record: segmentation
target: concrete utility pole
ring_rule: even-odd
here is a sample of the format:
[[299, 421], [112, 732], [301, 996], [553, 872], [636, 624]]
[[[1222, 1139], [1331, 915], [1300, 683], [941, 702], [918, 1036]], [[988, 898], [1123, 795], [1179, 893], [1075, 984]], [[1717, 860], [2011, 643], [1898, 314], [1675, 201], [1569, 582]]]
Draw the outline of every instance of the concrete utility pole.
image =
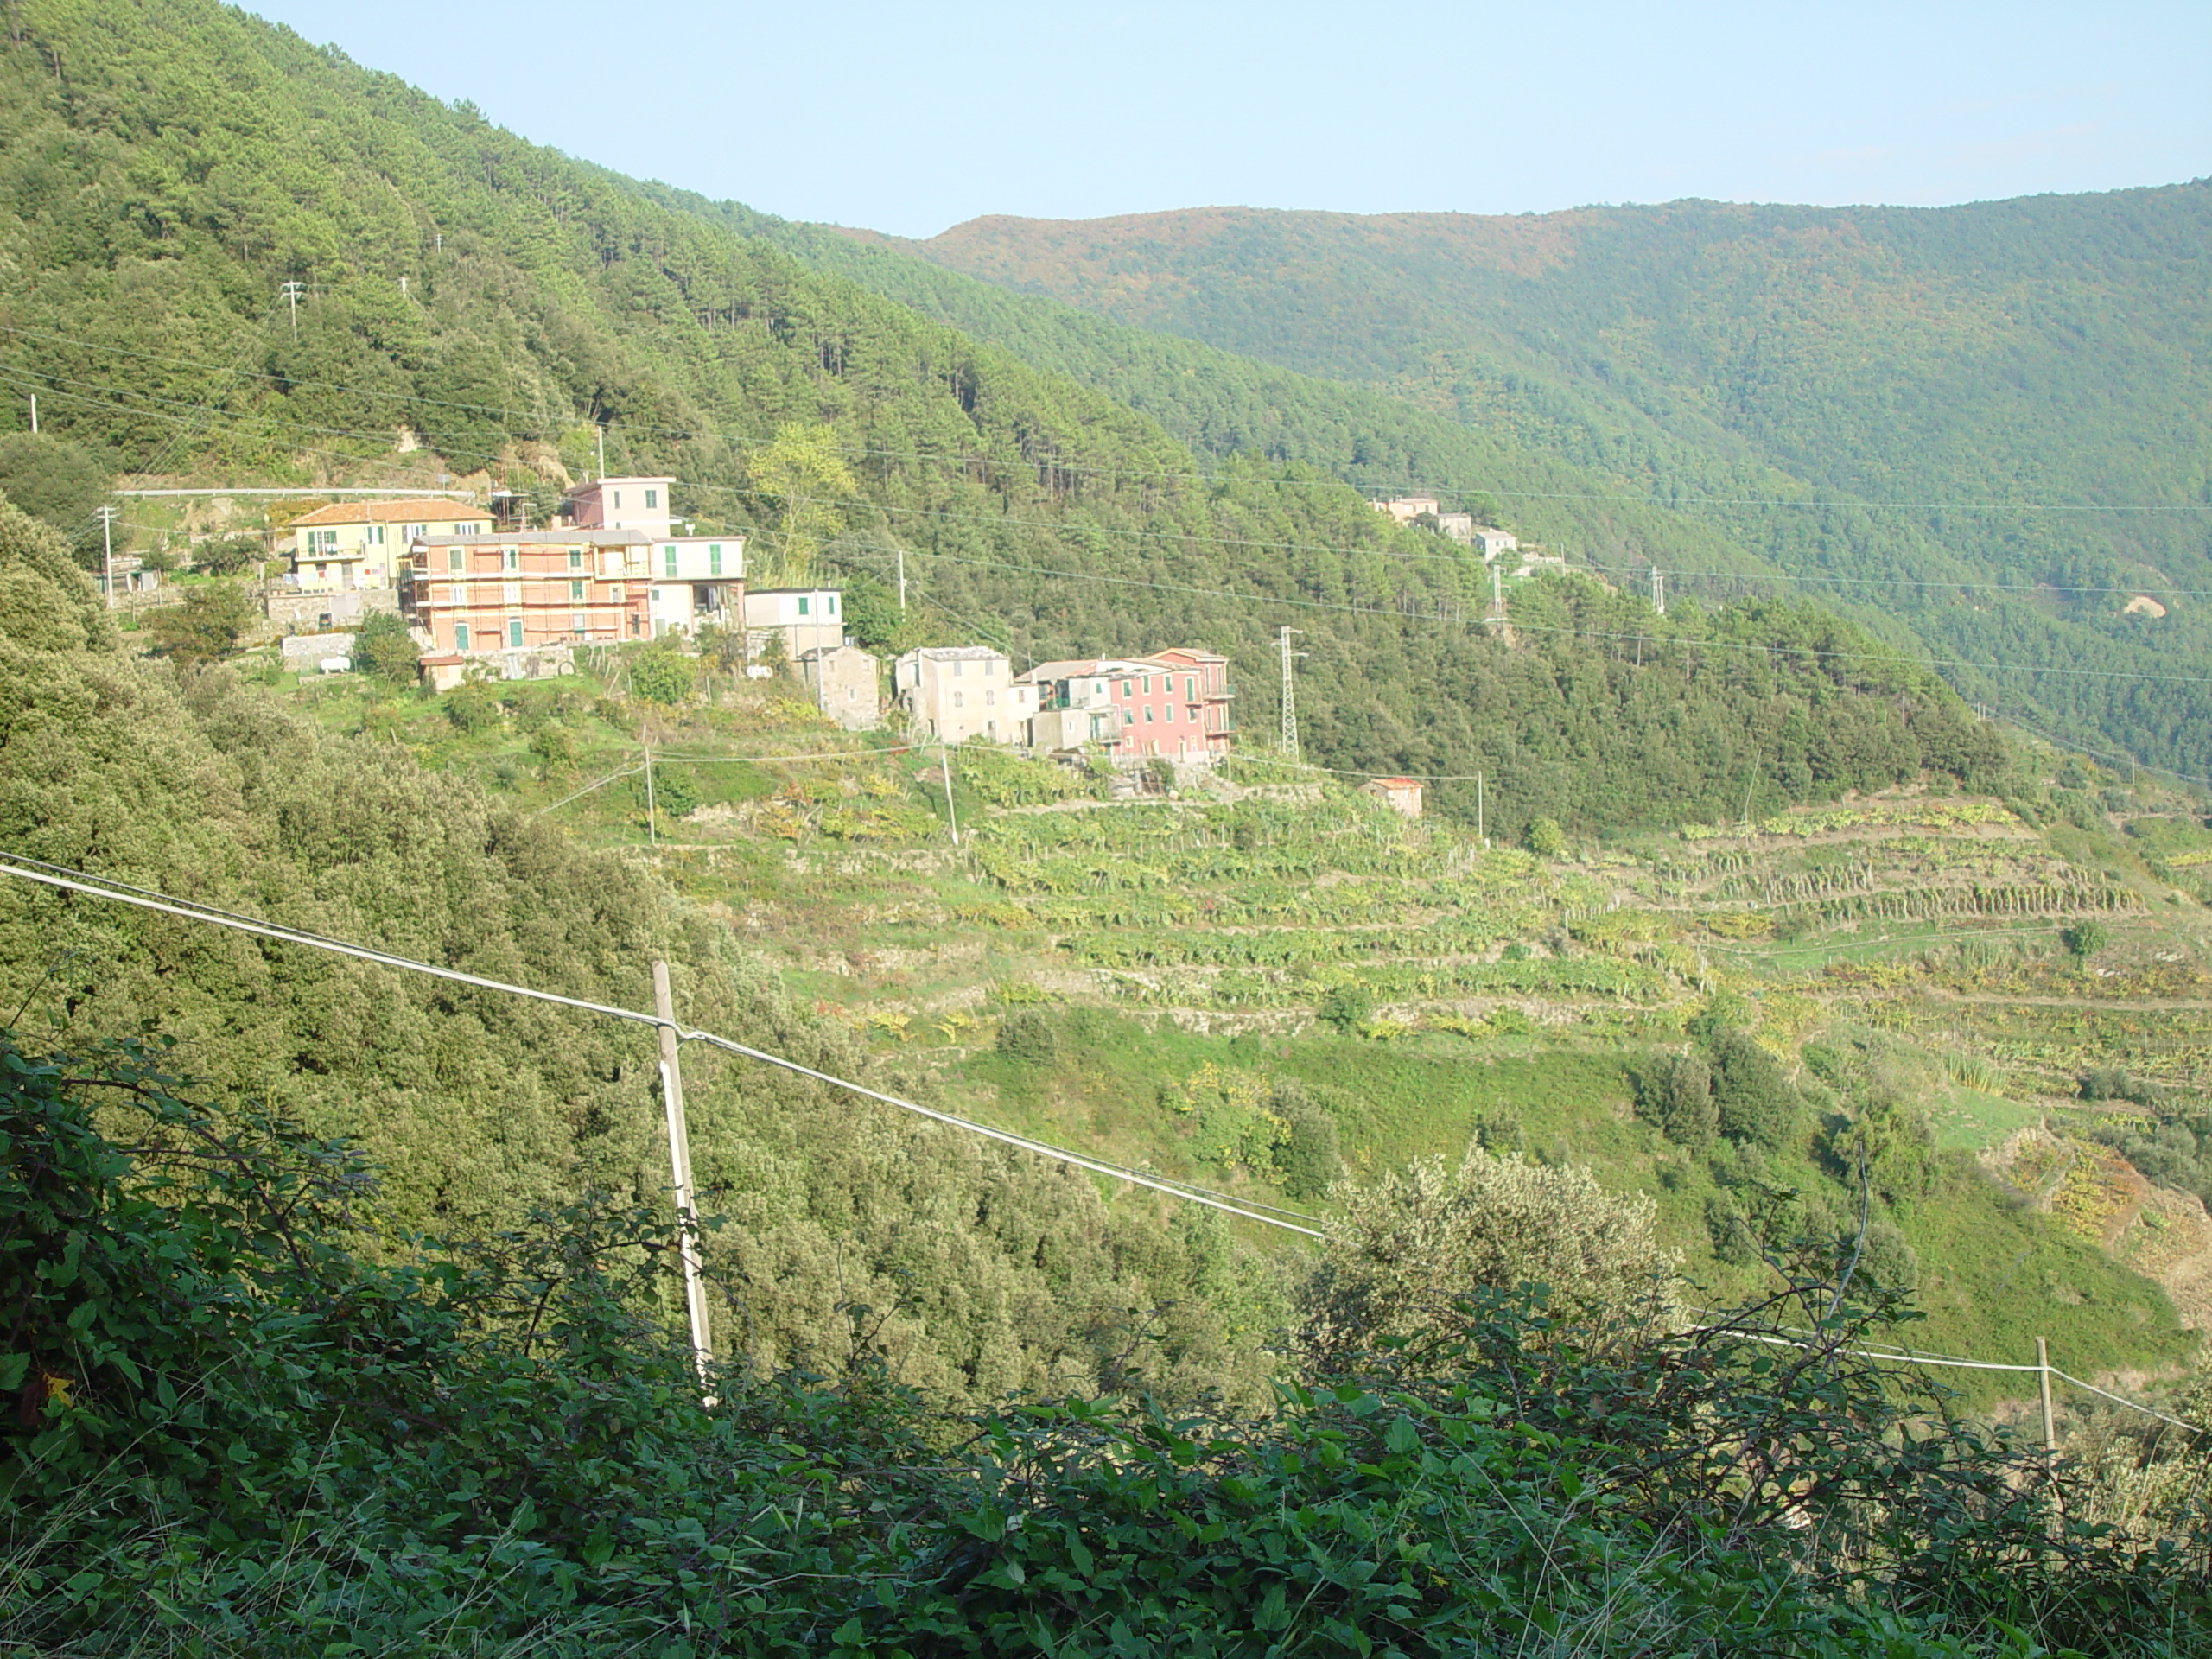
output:
[[2054, 1455], [2057, 1451], [2047, 1341], [2044, 1337], [2039, 1336], [2036, 1339], [2037, 1362], [2038, 1371], [2042, 1432], [2046, 1452]]
[[1664, 616], [1666, 607], [1663, 573], [1655, 564], [1650, 569], [1653, 606], [1656, 613]]
[[289, 307], [292, 340], [296, 344], [297, 340], [297, 325], [296, 321], [297, 302], [303, 291], [303, 284], [296, 279], [283, 283], [281, 290], [282, 297], [285, 298]]
[[40, 429], [37, 398], [35, 393], [29, 396], [29, 409], [30, 431], [33, 435], [39, 435]]
[[941, 772], [947, 804], [951, 842], [956, 849], [959, 844], [959, 834], [949, 763], [950, 746], [940, 742], [940, 755]]
[[1294, 658], [1303, 653], [1294, 652], [1291, 639], [1301, 632], [1284, 625], [1280, 631], [1281, 686], [1281, 747], [1294, 761], [1301, 758], [1294, 699]]
[[103, 524], [105, 594], [106, 608], [114, 608], [114, 581], [111, 528], [118, 509], [111, 505], [105, 505], [97, 510]]
[[655, 797], [652, 752], [647, 745], [645, 748], [645, 771], [648, 799], [648, 815], [649, 844], [657, 847], [657, 811]]
[[595, 426], [596, 442], [596, 477], [599, 481], [603, 481], [606, 476], [604, 452], [604, 423], [596, 423]]
[[899, 608], [903, 620], [907, 606], [904, 548], [898, 549], [897, 556]]
[[678, 1052], [678, 1028], [675, 1021], [669, 972], [664, 961], [654, 959], [652, 969], [658, 1039], [660, 1074], [671, 1152], [674, 1203], [678, 1215], [678, 1241], [690, 1338], [696, 1368], [702, 1388], [707, 1384], [711, 1358], [707, 1307], [698, 1240]]

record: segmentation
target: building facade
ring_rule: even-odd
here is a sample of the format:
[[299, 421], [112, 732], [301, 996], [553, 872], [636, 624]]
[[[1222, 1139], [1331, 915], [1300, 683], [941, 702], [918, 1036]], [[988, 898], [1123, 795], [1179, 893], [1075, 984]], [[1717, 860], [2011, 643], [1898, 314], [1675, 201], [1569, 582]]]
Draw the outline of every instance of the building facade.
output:
[[404, 609], [412, 624], [429, 634], [431, 655], [480, 656], [546, 646], [612, 643], [650, 637], [650, 560], [654, 545], [636, 531], [578, 530], [421, 537], [413, 545]]
[[1493, 563], [1500, 557], [1517, 550], [1517, 538], [1511, 534], [1491, 526], [1474, 526], [1470, 532], [1468, 539], [1470, 545], [1478, 550], [1486, 563]]
[[893, 696], [910, 720], [931, 734], [953, 743], [976, 739], [1023, 746], [1029, 741], [1029, 722], [1038, 709], [1036, 687], [1014, 682], [1008, 658], [991, 647], [979, 646], [923, 648], [903, 655], [893, 664]]
[[1372, 779], [1361, 785], [1361, 792], [1378, 798], [1407, 818], [1420, 818], [1423, 814], [1423, 784], [1419, 780], [1403, 776]]
[[734, 536], [668, 537], [652, 543], [648, 561], [652, 583], [649, 601], [652, 636], [693, 635], [702, 626], [736, 626], [745, 613], [744, 537]]
[[493, 528], [487, 512], [464, 502], [414, 499], [332, 504], [291, 520], [286, 526], [292, 565], [289, 584], [303, 593], [333, 593], [398, 587], [409, 573], [409, 550], [418, 537], [485, 533]]
[[786, 658], [794, 660], [805, 651], [833, 647], [844, 643], [842, 596], [836, 590], [791, 588], [747, 589], [743, 595], [744, 624], [756, 657], [766, 647], [769, 635], [780, 633]]
[[846, 730], [860, 730], [875, 726], [880, 716], [880, 664], [874, 657], [856, 646], [841, 645], [805, 650], [795, 658], [794, 665], [800, 679], [811, 690], [818, 709]]
[[576, 529], [637, 530], [653, 540], [665, 540], [671, 535], [673, 522], [671, 493], [675, 479], [664, 476], [605, 477], [571, 490], [563, 513]]
[[1091, 741], [1103, 747], [1116, 763], [1129, 764], [1161, 757], [1188, 764], [1209, 763], [1228, 751], [1231, 730], [1227, 659], [1216, 653], [1178, 647], [1144, 658], [1080, 660], [1041, 664], [1022, 677], [1035, 688], [1040, 727], [1033, 730], [1031, 747], [1058, 749]]

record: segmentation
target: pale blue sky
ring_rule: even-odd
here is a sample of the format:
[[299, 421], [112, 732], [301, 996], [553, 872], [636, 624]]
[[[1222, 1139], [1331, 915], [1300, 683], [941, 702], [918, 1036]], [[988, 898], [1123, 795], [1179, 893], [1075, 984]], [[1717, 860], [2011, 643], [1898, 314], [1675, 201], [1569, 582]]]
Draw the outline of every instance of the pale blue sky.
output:
[[983, 213], [1079, 218], [1198, 205], [1495, 213], [1698, 196], [1740, 200], [1923, 204], [2171, 182], [2212, 173], [2212, 6], [2204, 0], [2105, 0], [2094, 4], [1881, 3], [1657, 5], [1589, 0], [1343, 5], [1142, 1], [1081, 7], [983, 4], [622, 3], [259, 0], [249, 8], [448, 99], [468, 98], [500, 125], [596, 162], [781, 214], [924, 237]]

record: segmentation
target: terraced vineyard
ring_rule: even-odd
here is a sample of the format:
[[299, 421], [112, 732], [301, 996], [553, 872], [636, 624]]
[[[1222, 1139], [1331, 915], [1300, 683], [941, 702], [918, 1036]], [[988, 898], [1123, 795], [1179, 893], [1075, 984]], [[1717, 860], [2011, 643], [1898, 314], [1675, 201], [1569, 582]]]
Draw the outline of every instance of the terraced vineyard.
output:
[[[2158, 1285], [2171, 1287], [2192, 1321], [2212, 1324], [2212, 1225], [2191, 1182], [2212, 1193], [2212, 1160], [2139, 1172], [2119, 1149], [2127, 1136], [2212, 1135], [2212, 959], [2200, 883], [2212, 879], [2212, 836], [2178, 798], [2044, 787], [2013, 802], [1898, 792], [1763, 818], [1564, 847], [1554, 857], [1491, 845], [1446, 820], [1411, 822], [1332, 782], [1109, 802], [1078, 775], [970, 749], [946, 780], [937, 753], [831, 731], [802, 704], [736, 693], [656, 737], [658, 836], [649, 836], [636, 745], [596, 715], [588, 692], [560, 718], [582, 745], [565, 767], [535, 764], [528, 709], [496, 739], [394, 730], [543, 806], [577, 836], [652, 859], [778, 971], [791, 995], [863, 1035], [884, 1082], [1001, 1123], [1277, 1202], [1325, 1203], [1327, 1180], [1481, 1143], [1592, 1166], [1607, 1183], [1652, 1197], [1666, 1236], [1718, 1301], [1751, 1290], [1768, 1272], [1748, 1238], [1848, 1230], [1862, 1161], [1898, 1273], [1916, 1274], [1928, 1346], [2012, 1355], [2044, 1333], [2082, 1365], [2158, 1369], [2194, 1344]], [[1793, 1105], [1777, 1136], [1686, 1137], [1669, 1122], [1655, 1083], [1680, 1060], [1719, 1067], [1732, 1031], [1769, 1058]]]

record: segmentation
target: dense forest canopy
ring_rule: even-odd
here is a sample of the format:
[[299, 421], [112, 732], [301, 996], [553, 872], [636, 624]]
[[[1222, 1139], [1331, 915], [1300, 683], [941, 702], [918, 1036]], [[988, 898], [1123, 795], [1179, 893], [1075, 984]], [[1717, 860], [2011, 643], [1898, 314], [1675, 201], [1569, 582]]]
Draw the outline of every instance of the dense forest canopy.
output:
[[[681, 510], [705, 523], [751, 526], [765, 556], [787, 525], [767, 460], [791, 432], [828, 434], [855, 481], [805, 531], [843, 577], [887, 576], [901, 550], [944, 638], [990, 638], [1026, 659], [1136, 652], [1193, 641], [1230, 652], [1246, 688], [1245, 721], [1264, 724], [1276, 630], [1307, 631], [1311, 757], [1340, 767], [1499, 774], [1504, 828], [1533, 815], [1590, 826], [1708, 813], [1752, 771], [1767, 801], [1820, 797], [1916, 766], [1916, 745], [1890, 745], [1881, 763], [1814, 766], [1798, 743], [1722, 707], [1746, 658], [1830, 623], [1745, 612], [1754, 634], [1679, 687], [1614, 671], [1647, 656], [1635, 638], [1694, 639], [1703, 618], [1656, 619], [1632, 601], [1530, 595], [1525, 656], [1482, 626], [1488, 573], [1446, 538], [1390, 525], [1351, 488], [1274, 442], [1208, 467], [1150, 416], [805, 264], [751, 231], [537, 147], [251, 17], [198, 0], [149, 0], [128, 10], [41, 0], [0, 47], [9, 112], [0, 138], [0, 197], [11, 209], [0, 252], [18, 277], [1, 309], [0, 378], [41, 395], [48, 431], [105, 448], [133, 468], [297, 479], [419, 477], [425, 461], [542, 489], [588, 467], [603, 428], [609, 466], [677, 474]], [[1650, 506], [1578, 513], [1567, 525], [1583, 553], [1679, 563], [1726, 552], [1711, 531]], [[1817, 664], [1798, 716], [1819, 725], [1854, 696], [1867, 640]], [[1711, 717], [1714, 741], [1664, 766], [1628, 760]], [[1505, 441], [1497, 453], [1571, 486], [1580, 475]], [[1571, 708], [1576, 686], [1605, 687], [1601, 701]]]
[[[2206, 255], [2212, 184], [1928, 209], [1754, 207], [1693, 202], [1501, 219], [1204, 210], [1077, 223], [987, 218], [916, 244], [752, 220], [805, 257], [1143, 408], [1189, 442], [1224, 452], [1264, 445], [1373, 488], [1485, 489], [1602, 569], [1667, 565], [1687, 592], [1796, 592], [1894, 618], [1947, 663], [1946, 675], [1975, 701], [2203, 778], [2212, 632], [2200, 595], [2212, 582]], [[1634, 555], [1574, 521], [1664, 502], [1675, 531]], [[2125, 610], [2138, 592], [2158, 599], [2164, 618]]]

